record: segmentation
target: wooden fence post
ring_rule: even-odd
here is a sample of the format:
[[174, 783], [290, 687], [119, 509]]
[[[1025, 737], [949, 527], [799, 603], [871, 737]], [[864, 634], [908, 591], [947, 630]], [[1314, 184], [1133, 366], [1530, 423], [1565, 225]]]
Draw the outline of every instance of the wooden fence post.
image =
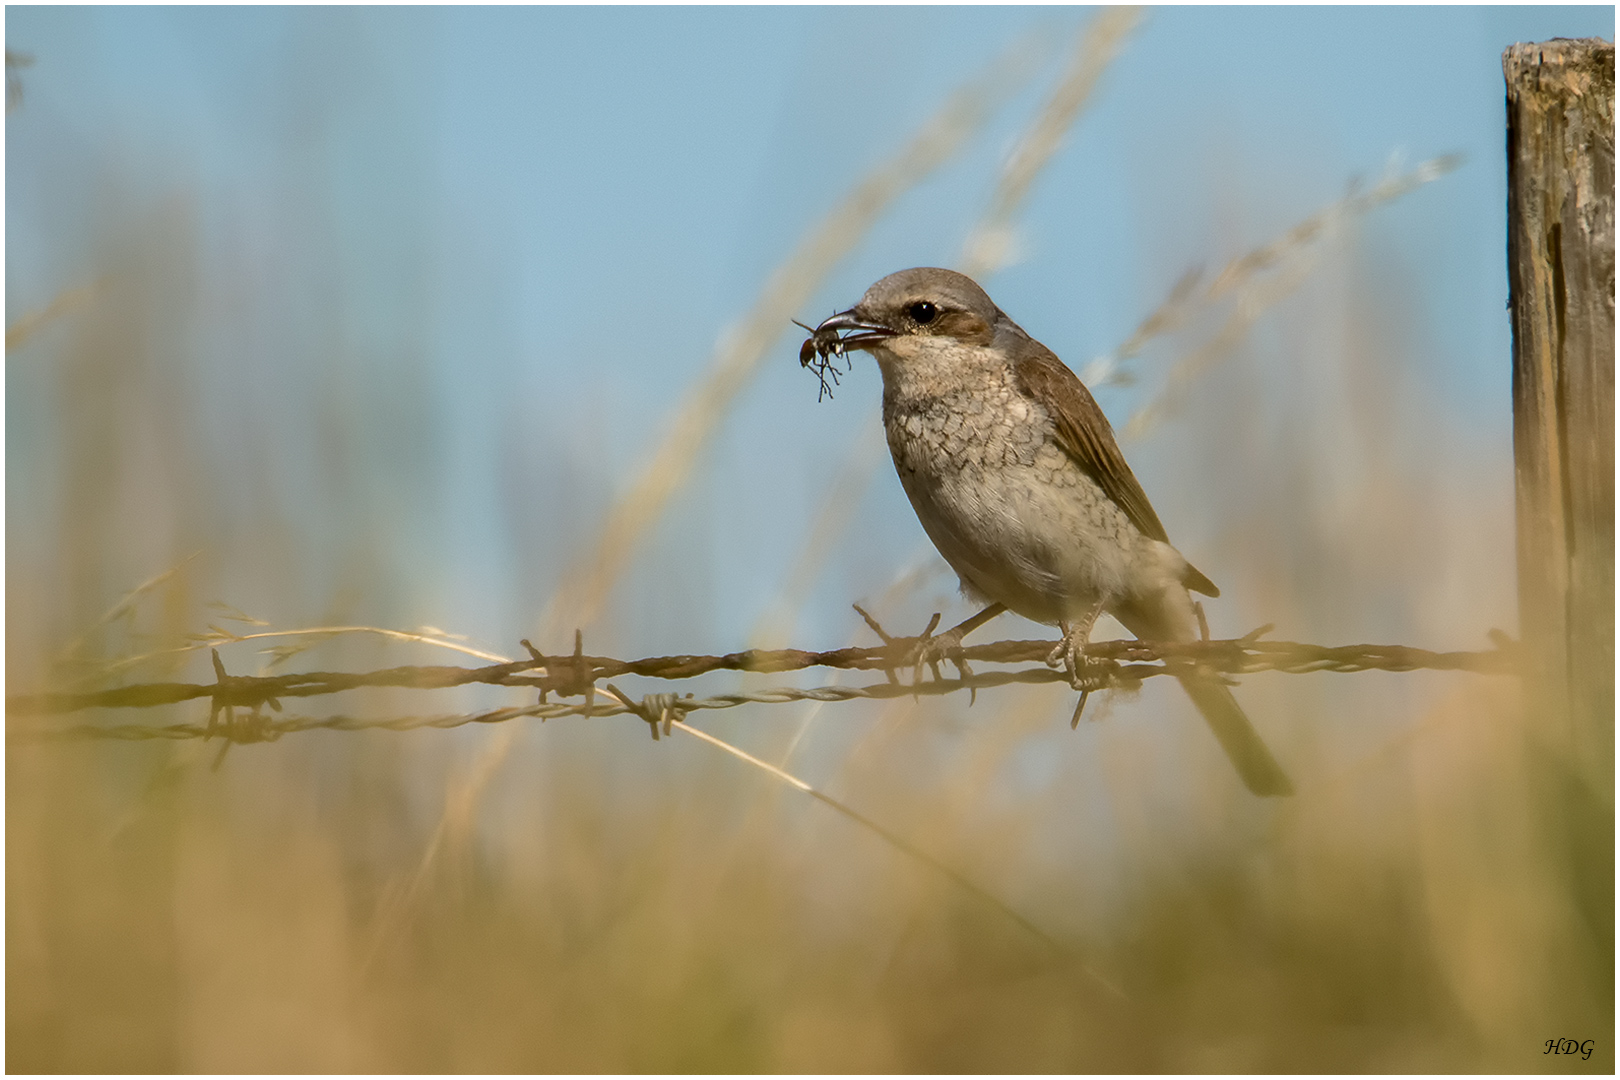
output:
[[1507, 89], [1508, 249], [1513, 350], [1513, 394], [1520, 623], [1529, 668], [1525, 683], [1531, 745], [1542, 766], [1548, 824], [1564, 845], [1578, 901], [1599, 941], [1606, 941], [1612, 977], [1614, 876], [1614, 289], [1614, 45], [1599, 39], [1557, 39], [1542, 44], [1515, 44], [1502, 55]]

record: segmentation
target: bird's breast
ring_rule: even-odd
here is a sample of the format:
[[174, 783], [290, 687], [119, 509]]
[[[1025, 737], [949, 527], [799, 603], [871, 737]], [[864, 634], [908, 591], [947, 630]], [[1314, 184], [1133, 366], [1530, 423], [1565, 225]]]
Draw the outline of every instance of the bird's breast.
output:
[[1073, 617], [1100, 598], [1125, 593], [1140, 536], [1126, 517], [1059, 447], [1046, 412], [1009, 388], [990, 387], [933, 397], [886, 400], [885, 424], [896, 471], [925, 531], [972, 592], [1041, 622]]

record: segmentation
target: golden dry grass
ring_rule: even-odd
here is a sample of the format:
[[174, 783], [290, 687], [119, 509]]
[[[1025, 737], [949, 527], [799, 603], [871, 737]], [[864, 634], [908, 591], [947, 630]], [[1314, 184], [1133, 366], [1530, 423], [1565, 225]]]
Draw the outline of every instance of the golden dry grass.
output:
[[[441, 732], [320, 734], [234, 750], [217, 770], [213, 746], [155, 744], [22, 746], [7, 753], [7, 1067], [14, 1071], [1613, 1071], [1612, 962], [1580, 881], [1590, 850], [1572, 838], [1557, 767], [1535, 748], [1537, 717], [1506, 680], [1422, 673], [1254, 677], [1239, 692], [1298, 782], [1297, 799], [1264, 804], [1245, 795], [1171, 686], [1104, 703], [1078, 734], [1067, 731], [1068, 696], [1048, 687], [959, 701], [823, 706], [807, 734], [786, 710], [702, 720], [703, 727], [812, 782], [991, 892], [1063, 944], [1059, 951], [949, 879], [769, 775], [688, 738], [652, 744], [639, 721], [556, 723], [529, 732], [522, 761], [484, 780], [478, 742]], [[1285, 348], [1237, 347], [1223, 379], [1144, 448], [1178, 462], [1154, 501], [1195, 522], [1229, 599], [1211, 613], [1221, 632], [1253, 616], [1337, 642], [1391, 634], [1417, 646], [1475, 647], [1512, 606], [1510, 484], [1420, 449], [1447, 411], [1398, 362], [1418, 350], [1398, 317], [1324, 348], [1303, 339], [1345, 307], [1386, 304], [1377, 254], [1336, 255], [1277, 327]], [[206, 420], [191, 404], [171, 333], [195, 303], [189, 211], [181, 201], [149, 213], [111, 214], [95, 297], [8, 360], [8, 390], [50, 413], [60, 432], [42, 475], [7, 481], [50, 484], [55, 516], [10, 526], [6, 669], [13, 692], [83, 676], [62, 651], [105, 658], [175, 649], [246, 592], [296, 596], [319, 625], [337, 625], [343, 603], [299, 577], [300, 538], [271, 502], [242, 533], [220, 529], [241, 504], [203, 466]], [[356, 668], [400, 661], [400, 645], [341, 636], [310, 650], [311, 666]], [[1543, 1057], [1547, 1038], [1595, 1038], [1592, 1059]], [[1302, 385], [1335, 403], [1298, 418], [1282, 391]], [[353, 542], [380, 553], [399, 539], [380, 529]], [[158, 678], [185, 654], [162, 654], [140, 669]], [[440, 799], [443, 791], [484, 791], [476, 805]], [[120, 611], [121, 596], [177, 565]], [[386, 711], [402, 698], [378, 693], [364, 705]]]

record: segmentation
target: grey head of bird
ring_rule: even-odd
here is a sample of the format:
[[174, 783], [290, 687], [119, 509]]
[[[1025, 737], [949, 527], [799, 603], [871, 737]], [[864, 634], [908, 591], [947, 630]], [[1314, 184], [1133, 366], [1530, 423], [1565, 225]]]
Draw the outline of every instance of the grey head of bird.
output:
[[826, 319], [814, 329], [815, 341], [830, 344], [836, 334], [838, 350], [878, 348], [905, 355], [905, 339], [934, 339], [981, 346], [992, 345], [1001, 337], [1027, 338], [975, 281], [963, 274], [943, 268], [919, 267], [893, 273], [873, 284], [857, 304]]

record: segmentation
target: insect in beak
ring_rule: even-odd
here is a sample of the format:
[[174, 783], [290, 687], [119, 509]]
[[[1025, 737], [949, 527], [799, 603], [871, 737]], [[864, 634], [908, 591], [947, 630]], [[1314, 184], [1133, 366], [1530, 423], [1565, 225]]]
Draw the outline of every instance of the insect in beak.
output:
[[811, 336], [802, 345], [800, 351], [801, 367], [808, 367], [814, 358], [824, 362], [830, 357], [845, 355], [845, 349], [837, 330], [813, 328], [796, 320], [792, 320], [794, 324], [809, 332]]
[[846, 370], [850, 365], [847, 351], [837, 329], [824, 325], [814, 328], [792, 319], [795, 324], [812, 335], [801, 344], [799, 356], [801, 367], [808, 368], [813, 364], [820, 383], [818, 401], [832, 396], [832, 388], [839, 384], [840, 374], [831, 359], [842, 355], [846, 360]]

